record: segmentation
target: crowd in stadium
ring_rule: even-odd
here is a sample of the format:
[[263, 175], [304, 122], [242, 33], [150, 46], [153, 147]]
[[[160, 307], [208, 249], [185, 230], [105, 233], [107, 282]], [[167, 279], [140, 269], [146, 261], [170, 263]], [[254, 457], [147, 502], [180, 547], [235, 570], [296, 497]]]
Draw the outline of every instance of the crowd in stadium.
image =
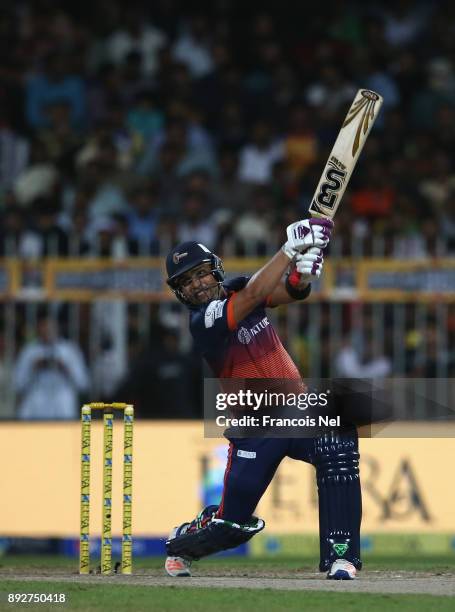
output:
[[73, 3], [42, 0], [10, 3], [1, 9], [0, 24], [3, 57], [8, 57], [1, 70], [0, 184], [2, 205], [1, 254], [17, 253], [24, 257], [94, 253], [157, 254], [175, 240], [196, 237], [220, 253], [262, 253], [272, 251], [283, 238], [283, 226], [305, 213], [317, 180], [344, 116], [359, 85], [379, 91], [386, 98], [382, 115], [356, 173], [345, 205], [337, 221], [338, 237], [343, 236], [342, 253], [386, 254], [402, 258], [445, 254], [455, 247], [455, 177], [451, 152], [455, 144], [454, 10], [451, 2], [383, 2], [376, 5], [351, 1], [326, 3], [320, 13], [309, 12], [303, 22], [298, 15], [279, 14], [276, 7], [222, 1], [201, 5], [169, 0], [124, 3], [99, 1], [82, 8]]
[[[384, 95], [383, 109], [338, 215], [331, 251], [340, 256], [384, 256], [402, 259], [452, 255], [455, 250], [455, 174], [453, 156], [455, 145], [455, 14], [454, 3], [403, 0], [375, 3], [336, 0], [281, 12], [279, 4], [216, 0], [206, 3], [171, 0], [84, 3], [20, 0], [3, 5], [0, 11], [0, 47], [5, 61], [0, 69], [0, 257], [163, 255], [174, 242], [196, 238], [221, 255], [271, 255], [284, 240], [284, 228], [291, 222], [306, 216], [310, 199], [349, 105], [359, 87], [370, 88]], [[179, 359], [174, 337], [163, 328], [165, 350]]]

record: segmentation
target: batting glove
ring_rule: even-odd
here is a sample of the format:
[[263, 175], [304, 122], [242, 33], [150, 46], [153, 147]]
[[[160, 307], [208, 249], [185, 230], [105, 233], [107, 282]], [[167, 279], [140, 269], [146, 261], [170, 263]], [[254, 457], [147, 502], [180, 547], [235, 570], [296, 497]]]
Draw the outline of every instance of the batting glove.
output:
[[295, 258], [295, 268], [289, 275], [289, 283], [294, 287], [315, 281], [320, 277], [323, 266], [323, 259], [322, 250], [317, 247], [310, 247], [306, 252], [297, 254]]
[[292, 260], [298, 253], [303, 252], [312, 247], [325, 248], [328, 244], [333, 226], [333, 222], [329, 219], [323, 219], [316, 218], [312, 219], [299, 221], [292, 224], [287, 227], [287, 241], [282, 248], [283, 252]]

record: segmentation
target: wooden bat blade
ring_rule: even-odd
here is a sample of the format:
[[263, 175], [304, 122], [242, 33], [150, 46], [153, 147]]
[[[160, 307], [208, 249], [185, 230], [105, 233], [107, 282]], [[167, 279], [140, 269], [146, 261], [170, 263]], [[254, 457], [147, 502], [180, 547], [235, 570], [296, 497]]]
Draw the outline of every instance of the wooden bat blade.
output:
[[357, 93], [344, 121], [324, 169], [310, 205], [309, 211], [312, 216], [333, 218], [340, 203], [360, 154], [373, 125], [378, 115], [384, 99], [378, 94], [370, 90], [360, 89]]

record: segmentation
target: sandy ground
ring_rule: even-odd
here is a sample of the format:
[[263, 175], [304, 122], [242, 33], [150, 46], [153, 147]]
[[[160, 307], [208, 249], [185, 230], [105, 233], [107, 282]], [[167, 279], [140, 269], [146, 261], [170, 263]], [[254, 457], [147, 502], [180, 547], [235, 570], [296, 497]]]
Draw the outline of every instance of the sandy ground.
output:
[[355, 581], [329, 581], [321, 577], [321, 573], [307, 572], [294, 572], [291, 577], [271, 572], [251, 572], [240, 574], [234, 571], [227, 575], [220, 576], [218, 572], [200, 572], [191, 578], [174, 579], [164, 576], [160, 572], [147, 570], [130, 576], [115, 575], [109, 576], [69, 574], [61, 570], [45, 571], [38, 570], [34, 573], [29, 570], [23, 573], [6, 571], [3, 567], [0, 573], [0, 580], [14, 580], [20, 582], [36, 581], [73, 582], [92, 584], [124, 584], [148, 586], [180, 587], [209, 587], [290, 590], [310, 590], [373, 593], [394, 594], [421, 594], [455, 596], [455, 577], [454, 573], [406, 572], [362, 571]]

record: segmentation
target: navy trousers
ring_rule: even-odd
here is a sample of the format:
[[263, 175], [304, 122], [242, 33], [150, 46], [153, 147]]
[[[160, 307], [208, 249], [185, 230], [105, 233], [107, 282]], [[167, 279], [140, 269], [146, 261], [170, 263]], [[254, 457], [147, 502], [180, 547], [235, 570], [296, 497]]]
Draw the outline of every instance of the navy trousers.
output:
[[361, 566], [360, 551], [361, 493], [358, 464], [359, 460], [357, 434], [353, 432], [347, 436], [329, 434], [318, 438], [230, 438], [227, 466], [225, 472], [223, 494], [217, 516], [226, 520], [242, 524], [248, 522], [261, 498], [269, 485], [281, 461], [286, 457], [307, 462], [316, 467], [319, 502], [320, 563], [321, 571], [327, 570], [335, 559], [342, 557], [351, 561], [359, 570]]
[[231, 438], [229, 448], [227, 465], [225, 473], [223, 495], [218, 514], [220, 518], [241, 524], [247, 522], [250, 518], [272, 479], [281, 461], [286, 457], [313, 463], [313, 457], [314, 441], [309, 438], [302, 439], [280, 438]]

